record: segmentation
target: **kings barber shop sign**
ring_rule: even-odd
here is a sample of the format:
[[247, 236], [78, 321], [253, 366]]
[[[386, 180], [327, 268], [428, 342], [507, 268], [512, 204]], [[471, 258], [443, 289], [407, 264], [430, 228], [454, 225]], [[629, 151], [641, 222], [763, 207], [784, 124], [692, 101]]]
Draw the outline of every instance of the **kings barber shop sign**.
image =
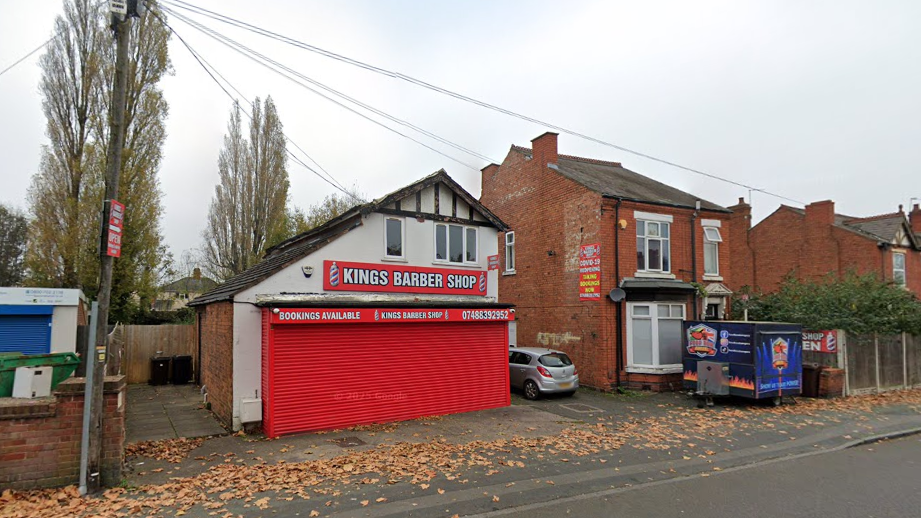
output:
[[383, 264], [361, 263], [338, 261], [324, 261], [324, 290], [332, 291], [384, 292], [487, 296], [487, 276], [485, 271], [418, 267]]

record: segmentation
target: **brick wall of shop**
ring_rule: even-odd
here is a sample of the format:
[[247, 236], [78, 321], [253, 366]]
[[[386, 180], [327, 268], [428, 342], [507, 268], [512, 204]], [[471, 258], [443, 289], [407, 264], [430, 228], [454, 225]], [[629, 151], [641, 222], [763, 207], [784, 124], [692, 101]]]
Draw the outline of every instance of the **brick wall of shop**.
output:
[[212, 411], [225, 425], [232, 426], [233, 399], [233, 302], [217, 302], [206, 305], [196, 312], [200, 331], [201, 365], [201, 382], [207, 392]]

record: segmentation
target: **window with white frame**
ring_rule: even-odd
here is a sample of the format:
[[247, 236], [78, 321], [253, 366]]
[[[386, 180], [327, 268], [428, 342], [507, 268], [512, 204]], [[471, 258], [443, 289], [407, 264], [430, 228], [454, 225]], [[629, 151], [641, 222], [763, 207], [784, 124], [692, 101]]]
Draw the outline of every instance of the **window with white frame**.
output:
[[515, 270], [515, 234], [513, 230], [505, 233], [505, 271], [510, 272]]
[[637, 220], [636, 224], [637, 230], [637, 270], [644, 272], [657, 272], [666, 273], [670, 272], [670, 223], [661, 221], [653, 221]]
[[906, 286], [906, 258], [904, 253], [898, 252], [893, 252], [893, 279], [894, 283], [900, 286]]
[[685, 304], [640, 302], [628, 304], [627, 338], [628, 342], [628, 368], [643, 369], [661, 369], [680, 368], [682, 361], [682, 321], [685, 316]]
[[404, 222], [402, 218], [397, 218], [389, 217], [385, 219], [385, 230], [384, 234], [385, 244], [385, 257], [390, 258], [405, 258], [404, 253]]
[[458, 225], [440, 224], [435, 224], [435, 261], [439, 262], [460, 263], [477, 263], [477, 228]]
[[704, 237], [704, 275], [719, 276], [719, 244], [722, 240], [718, 227], [703, 227]]

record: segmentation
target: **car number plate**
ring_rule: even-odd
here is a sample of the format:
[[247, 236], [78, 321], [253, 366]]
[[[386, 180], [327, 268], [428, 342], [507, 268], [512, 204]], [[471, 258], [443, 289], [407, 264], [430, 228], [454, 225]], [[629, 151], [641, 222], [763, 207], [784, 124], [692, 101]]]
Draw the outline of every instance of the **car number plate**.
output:
[[560, 383], [559, 382], [558, 387], [562, 389], [569, 388], [573, 385], [572, 384], [571, 382], [566, 382], [568, 383]]

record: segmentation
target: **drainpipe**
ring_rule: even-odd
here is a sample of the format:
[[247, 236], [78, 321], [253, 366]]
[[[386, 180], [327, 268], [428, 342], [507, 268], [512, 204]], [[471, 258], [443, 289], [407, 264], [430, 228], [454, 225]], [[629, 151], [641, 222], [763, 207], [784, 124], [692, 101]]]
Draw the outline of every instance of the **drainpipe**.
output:
[[[692, 259], [691, 263], [692, 267], [692, 282], [697, 282], [696, 240], [696, 223], [701, 204], [698, 199], [695, 204], [695, 210], [692, 215], [690, 232], [691, 236], [691, 251]], [[698, 306], [698, 295], [695, 290], [692, 307], [693, 310], [694, 320], [698, 320], [700, 318]]]
[[[623, 324], [622, 319], [622, 309], [623, 301], [615, 302], [616, 306], [616, 363], [616, 386], [618, 389], [621, 385], [621, 379], [622, 357], [624, 344], [622, 333]], [[622, 230], [619, 224], [620, 220], [619, 215], [619, 211], [622, 201], [619, 197], [615, 206], [615, 281], [616, 287], [619, 287], [620, 281], [619, 252], [619, 235]]]

